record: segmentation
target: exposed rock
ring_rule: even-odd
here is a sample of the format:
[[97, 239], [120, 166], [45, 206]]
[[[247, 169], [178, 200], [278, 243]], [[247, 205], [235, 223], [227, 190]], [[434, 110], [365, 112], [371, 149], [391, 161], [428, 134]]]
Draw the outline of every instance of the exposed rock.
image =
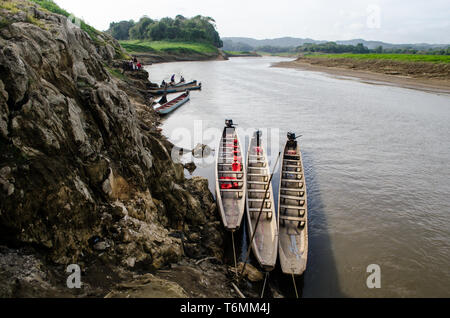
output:
[[210, 156], [212, 152], [212, 149], [207, 145], [198, 144], [197, 147], [196, 145], [192, 151], [193, 156], [196, 158], [206, 158]]
[[[50, 262], [63, 265], [83, 262], [89, 257], [97, 257], [102, 261], [140, 270], [154, 270], [178, 261], [185, 256], [181, 239], [169, 236], [170, 232], [179, 231], [197, 235], [189, 249], [196, 258], [205, 255], [222, 256], [222, 233], [217, 218], [214, 200], [203, 179], [185, 181], [183, 165], [172, 162], [170, 152], [173, 146], [157, 131], [158, 117], [149, 105], [146, 92], [151, 85], [146, 71], [127, 73], [118, 79], [110, 70], [120, 65], [121, 61], [116, 59], [121, 50], [117, 42], [108, 36], [100, 33], [95, 41], [85, 32], [69, 23], [66, 17], [51, 13], [25, 0], [13, 0], [19, 12], [0, 8], [0, 13], [11, 22], [0, 30], [0, 241], [20, 245], [32, 245], [42, 249]], [[27, 17], [28, 11], [34, 17], [33, 24]], [[103, 238], [93, 243], [95, 237]]]
[[[250, 282], [259, 282], [263, 280], [264, 279], [264, 275], [260, 271], [250, 264], [247, 264], [244, 271], [243, 276], [247, 278]], [[240, 262], [237, 266], [238, 273], [241, 273], [244, 265], [244, 263]], [[233, 266], [233, 270], [234, 272], [234, 268]]]
[[184, 164], [184, 168], [188, 170], [191, 175], [196, 169], [197, 168], [194, 162], [192, 162]]
[[44, 268], [42, 261], [30, 254], [22, 251], [12, 250], [0, 245], [0, 298], [25, 297], [34, 297], [38, 296], [45, 297], [67, 297], [70, 293], [65, 293], [58, 290], [51, 285], [49, 281], [49, 274]]

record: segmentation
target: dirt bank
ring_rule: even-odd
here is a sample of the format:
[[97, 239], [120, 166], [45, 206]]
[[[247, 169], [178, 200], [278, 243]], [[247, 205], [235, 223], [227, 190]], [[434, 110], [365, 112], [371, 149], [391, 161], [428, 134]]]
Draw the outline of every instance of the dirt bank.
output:
[[145, 65], [149, 65], [159, 63], [173, 62], [188, 61], [199, 61], [222, 60], [226, 60], [227, 58], [222, 52], [210, 54], [195, 53], [183, 54], [179, 54], [160, 52], [154, 53], [156, 52], [150, 52], [148, 53], [128, 53], [131, 55], [136, 56], [138, 60], [142, 62]]
[[450, 65], [446, 64], [423, 63], [413, 62], [415, 63], [386, 60], [369, 60], [321, 58], [304, 57], [300, 57], [294, 61], [277, 63], [273, 66], [280, 67], [291, 68], [322, 72], [334, 75], [338, 77], [344, 76], [357, 78], [364, 82], [375, 84], [385, 84], [426, 91], [448, 94], [450, 94]]

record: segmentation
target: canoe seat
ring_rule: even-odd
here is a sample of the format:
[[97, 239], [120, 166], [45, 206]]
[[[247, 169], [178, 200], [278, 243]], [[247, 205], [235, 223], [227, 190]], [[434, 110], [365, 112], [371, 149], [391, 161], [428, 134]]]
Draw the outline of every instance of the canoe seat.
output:
[[[264, 195], [266, 192], [266, 190], [264, 189], [249, 189], [248, 193], [248, 197], [251, 198], [255, 198], [262, 199], [258, 196], [260, 195]], [[270, 192], [268, 191], [266, 195], [266, 199], [270, 199]]]
[[297, 165], [285, 165], [282, 167], [287, 168], [295, 168], [297, 172], [298, 171], [301, 172], [301, 166]]
[[[280, 188], [280, 191], [288, 192], [292, 192], [299, 193], [300, 198], [301, 197], [304, 197], [305, 193], [305, 191], [300, 189], [294, 188], [289, 188], [284, 187]], [[283, 193], [282, 195], [284, 195]]]
[[280, 215], [280, 220], [283, 226], [286, 226], [286, 221], [291, 222], [298, 222], [298, 228], [303, 228], [306, 224], [306, 218], [302, 217], [298, 217], [286, 216]]
[[[282, 181], [289, 180], [299, 181], [303, 180], [303, 175], [300, 173], [284, 173], [283, 171], [282, 180]], [[293, 177], [294, 178], [289, 178], [289, 177]]]
[[299, 183], [303, 184], [303, 181], [296, 179], [297, 180], [293, 179], [282, 179], [281, 183], [282, 182], [291, 183]]
[[305, 208], [297, 206], [291, 206], [281, 205], [280, 207], [282, 212], [286, 213], [288, 209], [289, 210], [297, 210], [298, 216], [300, 217], [304, 217], [306, 213], [306, 212]]
[[238, 174], [242, 175], [245, 173], [242, 171], [218, 171], [219, 174]]
[[[219, 162], [218, 161], [218, 165], [225, 166], [233, 166], [233, 163]], [[241, 166], [241, 170], [242, 172], [242, 168]], [[237, 172], [239, 172], [238, 170]]]
[[266, 161], [262, 160], [257, 160], [249, 159], [249, 163], [252, 164], [256, 164], [261, 163], [265, 165], [266, 165]]
[[[256, 181], [248, 181], [249, 184], [256, 184], [263, 185], [267, 185], [268, 182]], [[265, 176], [260, 176], [263, 177]]]
[[281, 205], [279, 206], [283, 209], [290, 209], [303, 210], [303, 208], [299, 206], [289, 205]]
[[302, 207], [305, 205], [306, 201], [302, 198], [297, 197], [293, 196], [288, 196], [280, 195], [280, 198], [285, 204], [286, 200], [294, 200], [299, 202], [299, 206]]
[[[263, 198], [259, 198], [253, 199], [249, 198], [248, 201], [251, 209], [252, 208], [261, 208], [261, 206], [264, 200], [264, 208], [269, 209], [271, 208], [271, 202], [266, 199], [267, 200], [261, 199]], [[252, 204], [255, 203], [254, 205]]]
[[298, 175], [302, 176], [303, 175], [302, 172], [292, 171], [288, 171], [284, 170], [282, 171], [283, 175], [289, 174], [294, 175]]
[[301, 200], [304, 199], [300, 196], [296, 196], [290, 195], [280, 194], [280, 197], [284, 199], [297, 200]]
[[[250, 215], [252, 219], [256, 219], [261, 210], [260, 208], [250, 208], [249, 211]], [[273, 216], [273, 210], [271, 209], [262, 209], [262, 213], [265, 214], [266, 214], [266, 218], [269, 220], [271, 220]]]
[[[300, 190], [298, 189], [303, 189], [304, 185], [304, 183], [300, 180], [292, 180], [290, 181], [284, 180], [281, 181], [283, 189], [290, 189], [291, 191]], [[295, 187], [296, 188], [290, 188], [286, 186], [289, 184], [296, 184]]]
[[296, 163], [299, 167], [300, 165], [300, 160], [296, 160], [284, 159], [285, 162]]
[[263, 178], [264, 178], [264, 182], [267, 183], [269, 179], [270, 178], [266, 175], [256, 174], [247, 174], [248, 177]]
[[238, 198], [241, 199], [244, 197], [244, 191], [241, 189], [220, 189], [220, 192], [223, 193], [236, 193], [238, 194]]

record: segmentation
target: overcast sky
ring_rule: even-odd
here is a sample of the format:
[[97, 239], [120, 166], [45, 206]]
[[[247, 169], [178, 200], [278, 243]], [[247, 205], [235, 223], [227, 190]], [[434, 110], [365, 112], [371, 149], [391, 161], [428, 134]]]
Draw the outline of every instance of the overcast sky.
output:
[[262, 39], [288, 36], [324, 40], [346, 40], [360, 38], [395, 43], [450, 43], [450, 0], [340, 0], [213, 0], [107, 0], [55, 0], [59, 5], [100, 30], [107, 30], [111, 21], [137, 20], [145, 14], [156, 20], [166, 16], [174, 17], [178, 14], [190, 17], [200, 14], [214, 18], [219, 32], [222, 37], [240, 36]]

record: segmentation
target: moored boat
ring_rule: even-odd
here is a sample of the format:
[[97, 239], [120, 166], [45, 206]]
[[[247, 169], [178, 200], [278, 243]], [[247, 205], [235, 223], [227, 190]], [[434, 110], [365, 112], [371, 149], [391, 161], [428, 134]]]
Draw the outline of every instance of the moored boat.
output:
[[156, 112], [162, 115], [168, 114], [186, 103], [190, 100], [190, 95], [188, 91], [187, 92], [168, 102], [155, 109]]
[[227, 120], [219, 145], [216, 151], [216, 199], [218, 207], [225, 229], [234, 232], [240, 228], [245, 210], [245, 200], [246, 186], [245, 169], [242, 158], [243, 156], [241, 143], [235, 127], [232, 120]]
[[306, 271], [308, 248], [308, 233], [307, 210], [307, 196], [302, 157], [300, 149], [295, 134], [289, 133], [287, 142], [283, 153], [280, 180], [278, 208], [279, 240], [279, 255], [282, 272], [291, 275], [301, 275]]
[[[247, 208], [247, 215], [249, 236], [255, 238], [252, 242], [252, 249], [255, 257], [261, 266], [266, 272], [270, 272], [275, 268], [277, 257], [278, 247], [277, 218], [276, 218], [274, 201], [272, 185], [270, 181], [270, 169], [268, 160], [266, 150], [262, 144], [262, 135], [260, 131], [257, 131], [250, 142], [249, 149], [247, 155]], [[257, 220], [261, 210], [262, 214], [257, 225]]]
[[192, 82], [184, 84], [180, 84], [173, 86], [169, 86], [166, 88], [162, 87], [157, 89], [153, 89], [149, 90], [149, 93], [153, 95], [159, 95], [175, 93], [186, 91], [188, 91], [201, 90], [202, 86], [202, 84], [201, 83], [197, 84], [197, 80]]

